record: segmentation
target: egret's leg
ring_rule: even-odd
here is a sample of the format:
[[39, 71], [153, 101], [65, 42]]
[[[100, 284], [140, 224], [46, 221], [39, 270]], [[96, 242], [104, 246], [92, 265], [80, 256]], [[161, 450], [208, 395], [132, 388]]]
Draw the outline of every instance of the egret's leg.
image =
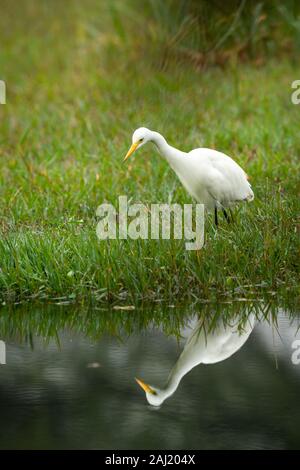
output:
[[230, 223], [230, 219], [225, 209], [226, 208], [222, 208], [223, 213], [226, 220], [229, 225]]
[[230, 207], [229, 210], [231, 218], [231, 221], [233, 224], [234, 220], [233, 213]]
[[217, 207], [215, 207], [214, 218], [215, 216], [215, 224], [218, 228], [218, 220]]

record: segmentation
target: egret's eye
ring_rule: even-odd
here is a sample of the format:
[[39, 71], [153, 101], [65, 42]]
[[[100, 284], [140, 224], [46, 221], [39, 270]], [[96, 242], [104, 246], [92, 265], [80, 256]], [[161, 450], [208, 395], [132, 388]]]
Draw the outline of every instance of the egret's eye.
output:
[[144, 138], [140, 138], [142, 139], [139, 139], [138, 143], [139, 141], [139, 143], [143, 142]]

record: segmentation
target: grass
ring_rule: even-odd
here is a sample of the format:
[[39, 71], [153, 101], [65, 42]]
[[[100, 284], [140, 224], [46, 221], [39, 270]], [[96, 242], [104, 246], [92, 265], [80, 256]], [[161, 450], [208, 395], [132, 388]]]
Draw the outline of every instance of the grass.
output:
[[[178, 306], [163, 304], [144, 305], [133, 311], [129, 311], [92, 305], [88, 308], [75, 305], [56, 299], [50, 304], [44, 304], [28, 302], [22, 305], [10, 305], [2, 307], [0, 319], [0, 329], [2, 338], [13, 340], [17, 338], [19, 342], [32, 344], [32, 337], [42, 337], [46, 342], [55, 339], [59, 344], [59, 339], [62, 332], [68, 330], [96, 341], [104, 336], [109, 335], [123, 341], [131, 335], [136, 334], [142, 334], [147, 331], [158, 329], [168, 336], [174, 336], [179, 339], [183, 329], [193, 317], [203, 321], [203, 327], [209, 332], [214, 330], [219, 321], [223, 321], [225, 325], [236, 325], [238, 330], [242, 331], [249, 317], [254, 315], [258, 322], [266, 321], [276, 329], [277, 325], [278, 304], [274, 299], [265, 303], [259, 302], [222, 302], [203, 304], [195, 302], [186, 306]], [[288, 298], [280, 305], [286, 312], [288, 318], [298, 324], [299, 312]]]
[[[59, 296], [76, 301], [93, 298], [97, 302], [135, 303], [141, 300], [178, 302], [187, 299], [213, 300], [236, 297], [257, 298], [264, 295], [295, 296], [299, 279], [297, 265], [299, 242], [297, 219], [299, 195], [297, 190], [299, 165], [299, 108], [290, 102], [291, 82], [299, 77], [299, 67], [288, 60], [271, 60], [262, 67], [232, 62], [224, 69], [212, 68], [200, 73], [190, 65], [173, 63], [163, 71], [133, 50], [127, 34], [105, 3], [89, 0], [84, 8], [76, 0], [66, 7], [61, 1], [37, 2], [29, 1], [18, 7], [18, 14], [8, 21], [12, 4], [4, 2], [0, 19], [1, 42], [3, 46], [0, 62], [1, 77], [7, 84], [7, 104], [0, 107], [0, 227], [0, 296], [2, 302], [15, 302], [30, 298], [50, 299]], [[206, 219], [206, 244], [199, 254], [185, 251], [183, 241], [99, 241], [96, 236], [96, 209], [104, 200], [116, 204], [119, 195], [126, 195], [135, 202], [192, 202], [164, 160], [149, 146], [123, 165], [122, 160], [130, 144], [132, 131], [141, 125], [160, 131], [171, 144], [186, 150], [201, 146], [216, 148], [234, 157], [249, 173], [256, 198], [252, 204], [241, 208], [234, 226], [223, 224], [216, 233], [210, 218]]]

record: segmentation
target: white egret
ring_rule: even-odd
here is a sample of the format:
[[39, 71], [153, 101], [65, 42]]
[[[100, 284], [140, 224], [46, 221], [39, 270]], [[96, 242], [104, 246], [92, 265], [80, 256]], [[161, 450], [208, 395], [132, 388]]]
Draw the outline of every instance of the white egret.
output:
[[163, 136], [157, 132], [142, 127], [135, 130], [132, 136], [132, 144], [125, 157], [124, 162], [128, 158], [139, 148], [148, 142], [153, 142], [175, 172], [183, 185], [192, 197], [199, 203], [204, 204], [207, 210], [212, 211], [214, 210], [216, 227], [218, 224], [218, 210], [222, 210], [228, 224], [230, 219], [226, 210], [237, 203], [243, 201], [250, 201], [254, 199], [254, 195], [245, 172], [235, 161], [225, 154], [215, 150], [206, 148], [198, 148], [188, 152], [181, 151], [169, 145]]
[[179, 358], [170, 373], [164, 388], [160, 389], [146, 383], [139, 379], [136, 379], [137, 382], [146, 393], [147, 402], [154, 406], [159, 406], [169, 397], [174, 394], [179, 385], [182, 378], [196, 366], [200, 364], [212, 364], [223, 361], [231, 356], [239, 350], [247, 340], [255, 325], [255, 315], [251, 314], [248, 318], [246, 324], [240, 332], [237, 325], [224, 325], [223, 319], [220, 319], [216, 327], [213, 331], [207, 332], [207, 322], [203, 325], [203, 320], [199, 320], [194, 327]]

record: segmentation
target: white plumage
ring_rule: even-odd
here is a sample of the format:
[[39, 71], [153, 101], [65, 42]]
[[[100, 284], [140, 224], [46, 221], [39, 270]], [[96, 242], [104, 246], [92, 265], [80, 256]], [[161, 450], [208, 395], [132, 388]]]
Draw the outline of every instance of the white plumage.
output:
[[221, 317], [214, 328], [211, 332], [208, 320], [203, 323], [203, 319], [199, 320], [193, 327], [192, 331], [180, 356], [171, 371], [163, 388], [158, 388], [148, 384], [139, 379], [136, 379], [138, 383], [146, 393], [147, 401], [154, 406], [159, 406], [169, 397], [174, 394], [184, 376], [194, 368], [200, 364], [214, 364], [226, 360], [238, 351], [245, 343], [249, 337], [255, 325], [255, 314], [250, 314], [242, 330], [239, 332], [238, 323], [230, 325], [225, 325]]
[[150, 141], [154, 143], [160, 152], [168, 162], [188, 192], [199, 203], [204, 204], [207, 210], [215, 210], [215, 220], [217, 225], [217, 210], [222, 209], [227, 220], [229, 219], [225, 209], [241, 201], [250, 201], [254, 199], [254, 195], [245, 172], [235, 161], [225, 154], [212, 149], [204, 148], [198, 148], [188, 152], [181, 151], [169, 145], [163, 136], [156, 132], [143, 127], [136, 130], [133, 134], [131, 147], [126, 155], [125, 160], [138, 148]]

